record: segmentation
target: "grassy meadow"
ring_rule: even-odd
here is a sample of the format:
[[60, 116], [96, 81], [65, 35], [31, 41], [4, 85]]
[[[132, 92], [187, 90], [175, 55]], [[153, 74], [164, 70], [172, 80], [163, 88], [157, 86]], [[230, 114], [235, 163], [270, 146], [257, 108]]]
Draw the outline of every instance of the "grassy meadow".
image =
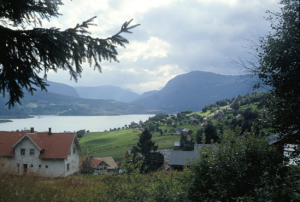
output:
[[[111, 156], [114, 158], [116, 158], [120, 156], [125, 155], [126, 151], [131, 149], [134, 144], [135, 146], [138, 141], [141, 131], [137, 130], [127, 129], [122, 129], [117, 131], [97, 132], [92, 132], [86, 133], [80, 140], [81, 147], [84, 151], [81, 155], [88, 155], [96, 157]], [[177, 135], [165, 134], [162, 136], [158, 133], [153, 133], [153, 140], [159, 145], [159, 149], [173, 149], [174, 143], [180, 141], [180, 136]]]
[[[111, 156], [115, 158], [125, 155], [126, 151], [131, 149], [134, 144], [135, 146], [139, 139], [140, 130], [125, 128], [127, 129], [122, 129], [114, 131], [98, 132], [92, 132], [86, 133], [80, 140], [80, 144], [83, 150], [82, 156], [87, 155], [97, 157]], [[159, 127], [165, 132], [161, 135], [157, 132], [152, 134], [152, 140], [156, 142], [159, 146], [158, 149], [173, 149], [174, 145], [174, 142], [180, 142], [180, 136], [175, 134], [175, 132], [170, 132], [170, 130], [175, 130], [178, 128], [188, 128], [192, 130], [196, 135], [197, 130], [202, 127], [199, 125], [195, 126], [185, 123], [187, 124], [179, 125], [175, 128], [170, 125], [164, 125]], [[167, 132], [164, 131], [167, 130]]]

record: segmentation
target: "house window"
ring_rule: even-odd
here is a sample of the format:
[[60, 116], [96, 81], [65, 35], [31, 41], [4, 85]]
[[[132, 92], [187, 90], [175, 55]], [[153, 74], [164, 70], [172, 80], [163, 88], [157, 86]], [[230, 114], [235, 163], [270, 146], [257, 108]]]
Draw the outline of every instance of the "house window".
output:
[[41, 168], [41, 165], [39, 165], [39, 168]]
[[48, 168], [48, 165], [46, 165], [45, 168]]
[[33, 156], [35, 152], [34, 149], [30, 149], [30, 155]]
[[67, 164], [67, 170], [70, 170], [69, 164]]
[[31, 167], [33, 167], [33, 164], [31, 164]]
[[75, 152], [75, 147], [73, 147], [73, 155]]
[[103, 169], [106, 170], [106, 169], [105, 165]]
[[19, 154], [24, 155], [25, 155], [25, 149], [23, 149], [19, 150], [22, 152]]

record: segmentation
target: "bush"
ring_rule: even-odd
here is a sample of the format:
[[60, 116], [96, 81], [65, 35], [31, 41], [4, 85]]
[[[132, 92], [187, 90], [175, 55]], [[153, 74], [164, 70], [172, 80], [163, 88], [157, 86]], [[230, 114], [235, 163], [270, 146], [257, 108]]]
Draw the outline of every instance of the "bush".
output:
[[[300, 190], [296, 183], [295, 170], [282, 164], [284, 158], [278, 152], [268, 145], [264, 139], [255, 138], [252, 134], [246, 133], [242, 136], [239, 136], [240, 130], [235, 131], [228, 131], [222, 136], [220, 144], [214, 144], [211, 147], [207, 146], [199, 151], [199, 159], [190, 164], [192, 173], [190, 179], [193, 183], [189, 189], [189, 199], [192, 201], [264, 201], [297, 201]], [[287, 179], [292, 179], [287, 187]]]

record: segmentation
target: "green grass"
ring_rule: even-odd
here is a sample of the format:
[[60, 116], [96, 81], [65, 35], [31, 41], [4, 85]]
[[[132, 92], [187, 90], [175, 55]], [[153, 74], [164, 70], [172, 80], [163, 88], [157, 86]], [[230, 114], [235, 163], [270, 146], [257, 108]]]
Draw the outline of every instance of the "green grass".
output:
[[248, 108], [252, 108], [253, 112], [257, 107], [257, 105], [260, 103], [258, 102], [254, 102], [256, 103], [252, 103], [248, 105], [244, 105], [240, 106], [240, 109], [239, 110], [243, 111], [247, 109]]
[[[205, 117], [210, 116], [214, 114], [215, 113], [210, 111], [212, 110], [208, 110], [205, 112], [200, 111], [198, 112], [194, 112], [190, 114], [187, 114], [187, 116], [192, 116], [194, 114], [201, 115], [199, 116]], [[220, 110], [224, 110], [229, 107], [231, 106], [229, 105], [224, 106], [220, 107]]]
[[[88, 151], [88, 155], [96, 157], [111, 156], [115, 158], [120, 156], [125, 155], [126, 151], [131, 149], [134, 144], [135, 146], [139, 139], [138, 135], [142, 132], [138, 130], [126, 129], [116, 131], [98, 132], [94, 132], [86, 133], [80, 140], [80, 144], [84, 151], [81, 155], [87, 155], [87, 149]], [[153, 133], [153, 140], [159, 145], [159, 149], [169, 149], [173, 148], [175, 142], [180, 141], [180, 136], [176, 135], [172, 135], [169, 133], [167, 133], [162, 136], [158, 133]]]

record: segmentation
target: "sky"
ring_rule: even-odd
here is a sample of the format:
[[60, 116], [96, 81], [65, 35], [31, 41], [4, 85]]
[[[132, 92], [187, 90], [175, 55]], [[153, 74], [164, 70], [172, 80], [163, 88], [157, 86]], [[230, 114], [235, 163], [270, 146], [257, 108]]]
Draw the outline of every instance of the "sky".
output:
[[264, 18], [270, 15], [265, 12], [269, 10], [275, 12], [280, 11], [279, 0], [83, 0], [63, 0], [64, 5], [60, 7], [59, 12], [63, 15], [58, 18], [52, 18], [50, 22], [44, 20], [43, 27], [56, 27], [62, 30], [73, 27], [82, 22], [96, 15], [94, 22], [98, 26], [92, 26], [88, 29], [93, 37], [106, 38], [118, 32], [123, 23], [132, 19], [131, 25], [142, 24], [134, 29], [132, 34], [125, 33], [121, 35], [130, 41], [125, 48], [117, 47], [119, 63], [106, 61], [101, 63], [102, 73], [83, 63], [83, 73], [77, 82], [70, 80], [69, 71], [48, 72], [48, 80], [74, 86], [98, 86], [109, 85], [118, 86], [140, 94], [147, 91], [158, 90], [164, 87], [168, 81], [178, 75], [194, 71], [203, 71], [226, 75], [236, 75], [245, 74], [245, 70], [231, 61], [241, 59], [249, 58], [249, 40], [256, 42], [258, 37], [263, 37], [271, 31], [270, 22]]

